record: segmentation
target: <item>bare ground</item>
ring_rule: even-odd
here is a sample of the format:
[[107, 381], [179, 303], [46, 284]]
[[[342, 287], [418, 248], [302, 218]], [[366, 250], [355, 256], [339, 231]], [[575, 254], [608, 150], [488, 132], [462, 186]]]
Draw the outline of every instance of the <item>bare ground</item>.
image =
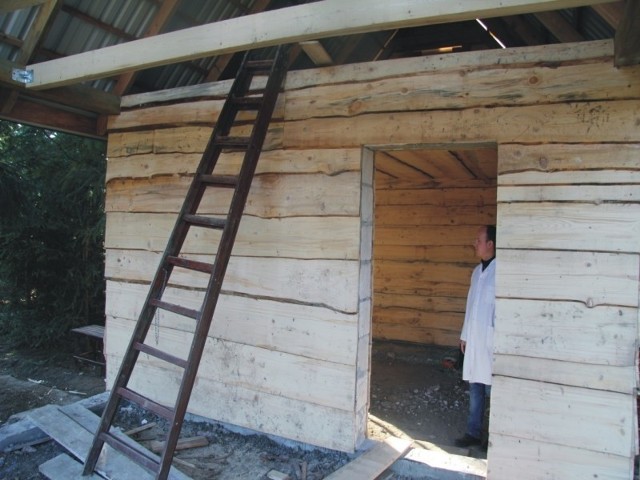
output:
[[[438, 448], [461, 453], [451, 446], [454, 438], [463, 433], [468, 403], [465, 384], [461, 381], [459, 372], [453, 368], [449, 359], [455, 357], [455, 352], [447, 348], [385, 343], [376, 345], [372, 357], [371, 405], [368, 437], [381, 440], [389, 435], [415, 439], [415, 447]], [[291, 475], [291, 479], [319, 480], [350, 460], [346, 454], [289, 443], [276, 442], [263, 435], [250, 435], [235, 432], [214, 423], [202, 422], [185, 422], [182, 437], [205, 436], [209, 446], [186, 450], [176, 453], [183, 471], [195, 479], [264, 479], [271, 469]], [[104, 383], [100, 373], [95, 367], [80, 367], [69, 354], [56, 354], [34, 351], [16, 351], [0, 343], [0, 428], [13, 414], [48, 404], [68, 404], [104, 391]], [[51, 441], [10, 452], [0, 453], [0, 479], [43, 479], [37, 470], [38, 465], [62, 452], [62, 447]], [[121, 409], [118, 419], [123, 431], [156, 420], [156, 426], [139, 434], [137, 440], [148, 446], [152, 440], [161, 440], [167, 432], [164, 423], [130, 405]], [[406, 478], [390, 474], [384, 478]]]

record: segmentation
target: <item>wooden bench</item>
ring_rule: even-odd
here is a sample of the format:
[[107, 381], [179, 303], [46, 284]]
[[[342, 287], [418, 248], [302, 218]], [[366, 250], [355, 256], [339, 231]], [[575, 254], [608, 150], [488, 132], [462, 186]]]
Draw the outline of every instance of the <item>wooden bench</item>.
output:
[[73, 356], [79, 363], [87, 363], [100, 366], [102, 375], [105, 375], [105, 368], [106, 364], [103, 353], [105, 327], [101, 325], [88, 325], [71, 329], [71, 332], [86, 336], [89, 338], [90, 350]]

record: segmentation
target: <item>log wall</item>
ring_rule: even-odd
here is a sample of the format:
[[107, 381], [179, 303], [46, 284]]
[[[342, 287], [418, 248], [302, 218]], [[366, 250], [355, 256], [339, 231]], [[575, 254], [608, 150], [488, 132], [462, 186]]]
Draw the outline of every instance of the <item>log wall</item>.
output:
[[[384, 219], [383, 191], [377, 203], [373, 183], [376, 152], [412, 148], [451, 148], [461, 144], [496, 145], [498, 156], [497, 195], [498, 244], [496, 350], [488, 471], [491, 479], [631, 478], [637, 441], [636, 392], [640, 231], [640, 67], [614, 68], [612, 42], [593, 42], [389, 61], [290, 73], [267, 144], [225, 284], [219, 318], [214, 323], [190, 410], [207, 416], [318, 445], [351, 450], [363, 440], [366, 425], [371, 318], [379, 315], [371, 304], [373, 288], [393, 266], [385, 259], [372, 262], [373, 250], [384, 251], [373, 219]], [[220, 104], [194, 101], [208, 91], [201, 86], [176, 105], [134, 109], [110, 119], [107, 249], [108, 305], [107, 347], [110, 383], [161, 249], [208, 131], [203, 124], [214, 119]], [[150, 341], [183, 349], [190, 326], [182, 320], [162, 315]], [[149, 360], [136, 380], [143, 389], [165, 394], [175, 375]], [[435, 278], [456, 278], [453, 282], [433, 282], [428, 298], [457, 298], [450, 293], [467, 273], [451, 264], [443, 273], [433, 264]], [[195, 303], [202, 284], [185, 276], [171, 285], [171, 293]], [[126, 105], [163, 101], [163, 92], [126, 99]], [[189, 247], [197, 257], [211, 255], [202, 238], [193, 238]], [[205, 208], [215, 214], [219, 205], [213, 200]]]
[[374, 284], [373, 336], [377, 339], [406, 341], [416, 343], [456, 346], [460, 338], [471, 272], [478, 261], [475, 255], [473, 244], [478, 226], [496, 223], [496, 176], [497, 152], [495, 147], [476, 146], [463, 149], [459, 147], [448, 149], [393, 151], [377, 151], [375, 158], [376, 172], [375, 188]]

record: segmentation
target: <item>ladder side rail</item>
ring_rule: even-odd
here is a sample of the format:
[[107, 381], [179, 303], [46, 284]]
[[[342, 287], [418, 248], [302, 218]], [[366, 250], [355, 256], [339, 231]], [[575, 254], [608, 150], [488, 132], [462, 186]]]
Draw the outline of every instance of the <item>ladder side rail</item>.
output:
[[[164, 479], [170, 467], [181, 426], [184, 419], [206, 341], [237, 231], [264, 140], [286, 72], [287, 48], [280, 45], [267, 84], [263, 106], [259, 111], [251, 136], [252, 140], [242, 165], [238, 184], [232, 198], [228, 222], [223, 231], [211, 278], [210, 278], [200, 317], [194, 333], [188, 359], [188, 364], [183, 376], [174, 410], [174, 423], [173, 428], [166, 440], [158, 479]], [[257, 139], [255, 133], [259, 134]]]
[[[199, 204], [204, 192], [205, 186], [200, 184], [197, 173], [192, 182], [175, 224], [144, 303], [124, 356], [106, 406], [85, 462], [83, 474], [88, 475], [94, 470], [104, 443], [99, 433], [107, 432], [113, 421], [120, 401], [120, 396], [117, 392], [118, 388], [126, 387], [140, 352], [135, 348], [135, 344], [143, 342], [148, 332], [157, 307], [150, 305], [151, 299], [160, 299], [173, 269], [173, 265], [166, 261], [168, 256], [177, 256], [186, 238], [189, 226], [182, 218], [185, 213], [191, 213]], [[204, 153], [197, 168], [198, 173], [211, 173], [222, 149], [215, 142], [215, 138], [219, 135], [226, 135], [231, 127], [237, 110], [230, 107], [229, 99], [248, 88], [246, 76], [239, 75], [233, 82]], [[249, 55], [247, 51], [243, 60], [243, 65], [247, 62]]]

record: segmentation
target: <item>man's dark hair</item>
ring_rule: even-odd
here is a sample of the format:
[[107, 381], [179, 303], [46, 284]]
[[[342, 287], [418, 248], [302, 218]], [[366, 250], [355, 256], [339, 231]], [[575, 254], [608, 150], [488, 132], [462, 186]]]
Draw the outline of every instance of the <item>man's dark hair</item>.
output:
[[488, 241], [492, 241], [494, 245], [495, 248], [496, 244], [496, 226], [494, 225], [486, 225], [487, 242]]

